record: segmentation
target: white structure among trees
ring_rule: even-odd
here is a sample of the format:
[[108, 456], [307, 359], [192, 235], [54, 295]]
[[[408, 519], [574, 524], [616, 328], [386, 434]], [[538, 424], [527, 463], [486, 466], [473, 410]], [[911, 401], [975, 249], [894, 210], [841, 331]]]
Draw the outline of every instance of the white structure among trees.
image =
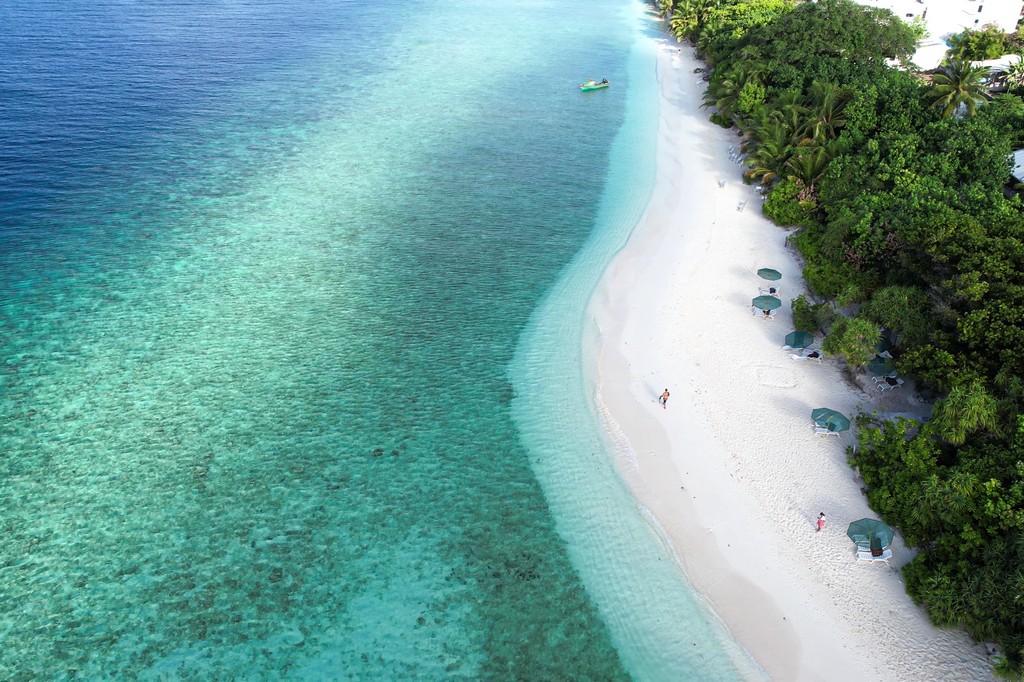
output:
[[887, 9], [908, 23], [918, 21], [926, 25], [927, 37], [921, 43], [912, 60], [921, 68], [929, 69], [937, 67], [946, 51], [945, 39], [950, 35], [959, 33], [967, 29], [978, 29], [991, 24], [1008, 33], [1014, 33], [1024, 11], [1024, 1], [1020, 0], [855, 0], [861, 5]]

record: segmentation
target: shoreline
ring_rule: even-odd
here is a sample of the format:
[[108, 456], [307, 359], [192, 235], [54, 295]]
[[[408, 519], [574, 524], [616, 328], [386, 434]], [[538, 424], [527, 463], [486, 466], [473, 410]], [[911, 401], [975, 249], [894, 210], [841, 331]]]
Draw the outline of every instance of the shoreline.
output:
[[[729, 158], [737, 134], [712, 124], [700, 106], [703, 87], [691, 49], [666, 42], [657, 49], [660, 100], [656, 182], [646, 213], [602, 277], [587, 311], [596, 405], [610, 439], [620, 475], [674, 551], [690, 583], [759, 666], [774, 680], [921, 679], [968, 680], [994, 679], [983, 645], [971, 643], [965, 632], [938, 630], [908, 597], [896, 568], [913, 556], [896, 536], [891, 565], [858, 563], [845, 528], [852, 520], [876, 516], [868, 507], [859, 480], [845, 461], [845, 448], [855, 442], [851, 434], [823, 440], [813, 433], [809, 410], [826, 405], [852, 416], [861, 411], [919, 411], [911, 391], [872, 395], [849, 383], [832, 363], [794, 362], [781, 348], [785, 334], [793, 330], [788, 302], [803, 290], [798, 263], [785, 244], [788, 232], [761, 216], [758, 193], [741, 181], [742, 168]], [[750, 299], [757, 295], [759, 266], [780, 270], [782, 307], [773, 321], [758, 320], [750, 314]], [[813, 524], [820, 510], [827, 514], [826, 530], [816, 534]], [[656, 400], [666, 386], [672, 393], [665, 410]]]

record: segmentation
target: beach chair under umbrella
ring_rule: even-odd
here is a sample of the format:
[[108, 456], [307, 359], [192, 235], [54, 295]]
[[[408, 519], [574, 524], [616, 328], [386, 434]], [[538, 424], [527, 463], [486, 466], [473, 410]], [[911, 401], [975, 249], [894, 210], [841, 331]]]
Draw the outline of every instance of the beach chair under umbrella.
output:
[[868, 518], [863, 518], [851, 523], [848, 528], [847, 535], [860, 549], [865, 550], [879, 552], [890, 546], [893, 540], [894, 534], [893, 529], [883, 522], [879, 520]]
[[835, 410], [828, 408], [817, 408], [812, 411], [811, 417], [816, 426], [831, 433], [838, 433], [850, 429], [850, 420], [843, 414]]
[[761, 310], [774, 310], [782, 306], [782, 300], [774, 296], [766, 295], [762, 295], [752, 299], [752, 306]]
[[812, 333], [801, 331], [793, 331], [785, 337], [785, 344], [784, 349], [788, 350], [793, 349], [802, 349], [807, 348], [812, 345], [814, 339]]

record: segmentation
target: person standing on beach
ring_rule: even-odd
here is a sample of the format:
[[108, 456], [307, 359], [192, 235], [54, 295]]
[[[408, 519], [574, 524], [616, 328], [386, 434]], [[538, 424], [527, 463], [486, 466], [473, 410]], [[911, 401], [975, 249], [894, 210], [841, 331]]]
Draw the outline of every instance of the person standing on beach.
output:
[[820, 532], [824, 528], [826, 523], [825, 516], [824, 512], [820, 512], [816, 524], [817, 522], [816, 532]]
[[666, 388], [659, 398], [659, 402], [663, 405], [663, 409], [667, 409], [667, 401], [670, 395], [668, 389]]

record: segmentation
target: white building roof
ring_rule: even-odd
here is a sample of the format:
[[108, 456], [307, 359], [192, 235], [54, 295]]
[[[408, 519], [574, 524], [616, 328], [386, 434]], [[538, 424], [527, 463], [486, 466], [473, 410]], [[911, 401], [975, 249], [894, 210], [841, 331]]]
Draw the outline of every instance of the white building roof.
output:
[[1014, 151], [1012, 156], [1014, 165], [1010, 175], [1019, 182], [1024, 182], [1024, 149], [1019, 149]]
[[917, 51], [912, 55], [911, 60], [914, 64], [923, 70], [928, 71], [937, 68], [945, 57], [949, 47], [944, 41], [925, 40], [919, 43]]
[[888, 9], [896, 16], [909, 23], [917, 19], [924, 22], [928, 34], [920, 44], [911, 61], [924, 70], [934, 69], [940, 64], [947, 48], [944, 41], [950, 36], [968, 29], [978, 29], [992, 23], [1006, 33], [1013, 33], [1024, 11], [1024, 0], [855, 0], [865, 6]]
[[972, 66], [989, 68], [992, 72], [1005, 72], [1009, 70], [1011, 66], [1021, 61], [1021, 55], [1009, 54], [996, 59], [977, 61], [972, 62]]

